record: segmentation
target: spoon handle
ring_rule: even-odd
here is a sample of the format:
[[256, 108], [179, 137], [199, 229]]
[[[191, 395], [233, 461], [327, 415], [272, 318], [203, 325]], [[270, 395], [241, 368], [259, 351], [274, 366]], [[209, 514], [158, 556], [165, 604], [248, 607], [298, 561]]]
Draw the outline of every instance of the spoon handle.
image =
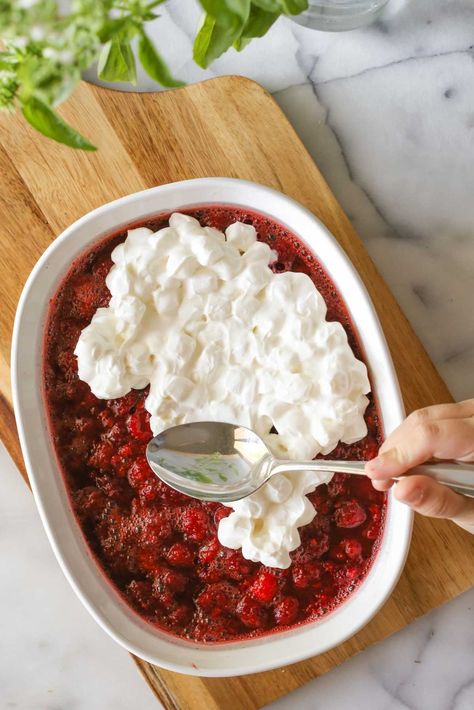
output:
[[[438, 482], [466, 495], [474, 496], [474, 465], [441, 461], [417, 466], [411, 469], [407, 475], [419, 474], [429, 476]], [[320, 459], [308, 462], [284, 461], [278, 461], [277, 465], [272, 469], [271, 474], [299, 470], [318, 470], [360, 475], [364, 475], [365, 462], [343, 461], [333, 461]], [[400, 480], [406, 476], [394, 477], [394, 480]]]

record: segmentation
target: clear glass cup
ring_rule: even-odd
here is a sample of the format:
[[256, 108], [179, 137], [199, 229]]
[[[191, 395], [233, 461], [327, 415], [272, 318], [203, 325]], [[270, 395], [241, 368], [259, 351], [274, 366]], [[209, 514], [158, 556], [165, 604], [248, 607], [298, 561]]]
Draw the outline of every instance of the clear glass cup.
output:
[[309, 0], [308, 10], [303, 13], [291, 18], [299, 24], [314, 29], [326, 31], [339, 31], [350, 30], [372, 22], [381, 12], [389, 0]]

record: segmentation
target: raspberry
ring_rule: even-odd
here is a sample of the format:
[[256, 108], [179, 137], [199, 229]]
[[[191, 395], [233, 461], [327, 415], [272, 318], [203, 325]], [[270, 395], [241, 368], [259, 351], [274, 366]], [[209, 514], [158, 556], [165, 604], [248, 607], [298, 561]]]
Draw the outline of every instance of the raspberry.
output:
[[133, 438], [140, 441], [149, 441], [152, 436], [151, 430], [149, 424], [150, 414], [144, 410], [138, 410], [129, 416], [127, 423], [128, 430]]
[[369, 460], [374, 458], [377, 456], [379, 448], [379, 444], [377, 440], [371, 437], [367, 437], [365, 442], [363, 443], [362, 452], [364, 460]]
[[207, 618], [199, 620], [193, 628], [191, 635], [193, 639], [203, 642], [207, 642], [226, 641], [239, 635], [240, 630], [236, 621], [229, 617], [222, 617], [215, 619], [211, 619]]
[[166, 614], [170, 614], [171, 611], [176, 608], [176, 600], [174, 594], [168, 589], [165, 588], [161, 590], [154, 589], [155, 596], [160, 602], [166, 610]]
[[227, 517], [232, 513], [232, 509], [226, 506], [222, 506], [216, 510], [214, 514], [214, 520], [216, 527], [218, 527], [220, 522], [223, 518]]
[[327, 573], [332, 576], [334, 576], [340, 568], [340, 565], [333, 561], [328, 560], [323, 562], [322, 563], [322, 567], [326, 573]]
[[160, 502], [169, 505], [184, 505], [189, 503], [189, 497], [175, 490], [156, 477], [155, 476], [152, 482], [153, 486], [156, 491], [156, 497], [160, 498]]
[[157, 552], [153, 548], [149, 548], [144, 550], [139, 550], [136, 555], [137, 562], [141, 571], [148, 572], [154, 572], [159, 569], [159, 565], [157, 556]]
[[330, 593], [324, 592], [319, 592], [315, 598], [307, 606], [305, 610], [306, 614], [310, 617], [319, 617], [325, 614], [329, 609], [333, 600], [332, 591]]
[[197, 542], [200, 542], [204, 540], [208, 532], [208, 528], [209, 524], [207, 515], [204, 509], [192, 506], [185, 509], [182, 514], [180, 527], [187, 537]]
[[358, 566], [353, 564], [346, 566], [345, 572], [346, 578], [352, 581], [353, 581], [360, 577], [362, 573], [362, 569]]
[[99, 283], [105, 282], [105, 279], [113, 264], [111, 258], [108, 256], [106, 256], [96, 262], [93, 268], [93, 272], [95, 277], [99, 279]]
[[89, 459], [88, 463], [92, 466], [99, 469], [105, 471], [109, 468], [114, 450], [111, 444], [107, 442], [100, 442], [95, 448], [92, 455]]
[[108, 561], [114, 565], [119, 574], [123, 573], [128, 568], [133, 569], [134, 565], [131, 560], [127, 562], [124, 552], [125, 527], [124, 523], [125, 519], [117, 507], [113, 508], [109, 503], [104, 509], [101, 521], [96, 524], [96, 530], [101, 550]]
[[296, 588], [305, 589], [313, 585], [317, 581], [318, 581], [321, 575], [321, 570], [319, 564], [310, 562], [305, 564], [294, 564], [291, 569], [292, 573], [293, 584]]
[[318, 514], [327, 514], [331, 512], [332, 505], [332, 501], [328, 494], [327, 487], [326, 485], [321, 485], [308, 497], [315, 508]]
[[172, 535], [172, 529], [165, 511], [159, 510], [152, 508], [143, 507], [136, 511], [131, 520], [130, 529], [140, 545], [156, 545]]
[[118, 455], [123, 459], [127, 458], [131, 458], [133, 455], [133, 448], [131, 444], [127, 443], [119, 447], [118, 451]]
[[267, 611], [256, 601], [250, 595], [246, 594], [240, 600], [236, 608], [237, 615], [245, 626], [252, 628], [263, 628], [267, 623], [268, 618]]
[[158, 594], [159, 594], [166, 590], [177, 592], [183, 592], [188, 582], [188, 578], [181, 572], [163, 566], [157, 569], [155, 578], [153, 584], [153, 590]]
[[342, 502], [335, 512], [335, 521], [337, 526], [341, 528], [352, 528], [357, 527], [365, 522], [367, 515], [365, 511], [355, 499], [348, 501]]
[[329, 554], [330, 558], [336, 561], [344, 561], [346, 558], [346, 554], [344, 546], [342, 541], [330, 548]]
[[193, 566], [194, 560], [194, 553], [189, 546], [181, 542], [175, 542], [169, 549], [166, 554], [166, 558], [169, 563], [174, 566], [180, 566], [189, 567]]
[[323, 533], [329, 534], [332, 526], [331, 519], [330, 515], [317, 514], [310, 524], [303, 529], [307, 528], [313, 531], [314, 536], [319, 536]]
[[115, 421], [112, 411], [108, 407], [100, 412], [98, 418], [102, 426], [106, 429], [111, 428]]
[[254, 563], [244, 559], [240, 550], [226, 550], [225, 555], [222, 559], [223, 574], [236, 581], [240, 581], [249, 576], [255, 567]]
[[350, 559], [355, 559], [359, 558], [362, 552], [362, 545], [358, 540], [350, 538], [352, 539], [345, 539], [341, 541], [344, 550], [346, 555]]
[[129, 483], [133, 488], [138, 488], [146, 481], [154, 479], [154, 475], [145, 457], [139, 457], [131, 466], [127, 475]]
[[239, 596], [239, 592], [233, 585], [223, 582], [209, 585], [197, 596], [196, 601], [197, 606], [204, 610], [209, 617], [213, 618], [217, 618], [227, 612], [233, 612], [235, 610]]
[[310, 538], [307, 542], [308, 550], [314, 558], [319, 558], [327, 552], [329, 548], [329, 536], [325, 533], [320, 533], [318, 537]]
[[133, 390], [121, 398], [109, 400], [107, 401], [107, 405], [112, 411], [117, 416], [122, 418], [129, 414], [132, 409], [136, 406], [138, 396], [137, 391]]
[[191, 620], [194, 612], [192, 607], [185, 603], [180, 603], [169, 615], [168, 619], [172, 624], [177, 626], [181, 634], [184, 628]]
[[104, 493], [94, 486], [89, 486], [77, 491], [74, 497], [75, 506], [79, 514], [94, 518], [100, 515], [105, 504]]
[[74, 428], [79, 432], [86, 435], [90, 435], [94, 433], [96, 429], [96, 421], [91, 417], [82, 416], [84, 417], [78, 417], [75, 419]]
[[120, 478], [126, 478], [128, 473], [128, 464], [124, 461], [120, 455], [114, 454], [111, 458], [111, 464], [115, 470], [115, 474]]
[[123, 438], [123, 431], [122, 427], [119, 423], [115, 423], [113, 426], [102, 434], [102, 439], [111, 443], [114, 447], [116, 449], [118, 445], [119, 445]]
[[365, 527], [362, 531], [362, 535], [365, 539], [370, 540], [374, 540], [378, 537], [379, 531], [379, 527], [377, 524], [373, 523]]
[[120, 478], [104, 474], [104, 475], [96, 477], [96, 484], [108, 497], [119, 503], [125, 504], [129, 502], [132, 495], [133, 495], [128, 485]]
[[85, 385], [85, 383], [80, 382], [67, 382], [61, 385], [57, 388], [56, 395], [58, 402], [62, 404], [65, 402], [71, 402], [76, 400], [77, 396], [77, 385]]
[[272, 573], [263, 570], [257, 577], [251, 586], [250, 591], [254, 598], [258, 599], [260, 602], [267, 603], [271, 601], [275, 595], [278, 589], [278, 582], [276, 578]]
[[74, 296], [72, 306], [72, 310], [83, 311], [83, 316], [86, 317], [92, 315], [92, 311], [96, 309], [97, 291], [96, 280], [92, 274], [84, 273], [77, 276], [75, 280]]
[[[329, 549], [330, 543], [328, 534], [323, 532], [319, 532], [316, 537], [306, 538], [305, 542], [291, 554], [292, 561], [299, 563], [306, 563], [312, 560], [321, 558]], [[310, 533], [315, 531], [310, 530]]]
[[221, 581], [225, 575], [225, 572], [220, 564], [218, 559], [214, 559], [208, 564], [197, 569], [198, 578], [207, 583], [211, 583]]
[[220, 548], [220, 545], [217, 538], [212, 538], [208, 543], [200, 548], [198, 554], [198, 559], [201, 564], [207, 564], [216, 558]]
[[380, 522], [382, 516], [381, 507], [375, 504], [370, 504], [368, 509], [370, 514], [373, 521], [374, 522]]
[[89, 390], [86, 394], [79, 398], [78, 394], [74, 398], [76, 405], [76, 413], [79, 415], [90, 415], [91, 413], [95, 414], [98, 410], [98, 401], [96, 397], [92, 394]]
[[59, 327], [62, 343], [64, 347], [63, 349], [73, 353], [82, 329], [81, 323], [75, 320], [69, 318], [65, 318], [60, 322]]
[[91, 443], [89, 439], [85, 435], [78, 434], [73, 437], [70, 443], [70, 449], [73, 454], [78, 457], [81, 457], [89, 451]]
[[327, 483], [329, 496], [336, 497], [347, 493], [348, 487], [348, 474], [336, 473], [328, 484]]
[[145, 505], [150, 504], [157, 500], [159, 496], [159, 490], [154, 481], [150, 481], [143, 485], [139, 490], [139, 497], [141, 502]]
[[72, 380], [77, 372], [77, 360], [75, 355], [69, 350], [64, 350], [58, 353], [57, 359], [57, 363], [60, 369], [68, 380]]
[[276, 623], [280, 626], [292, 624], [297, 617], [299, 609], [299, 602], [295, 597], [285, 596], [275, 605], [274, 614]]
[[152, 586], [150, 582], [133, 580], [126, 588], [127, 596], [130, 598], [134, 605], [148, 612], [156, 610], [157, 602], [152, 593]]

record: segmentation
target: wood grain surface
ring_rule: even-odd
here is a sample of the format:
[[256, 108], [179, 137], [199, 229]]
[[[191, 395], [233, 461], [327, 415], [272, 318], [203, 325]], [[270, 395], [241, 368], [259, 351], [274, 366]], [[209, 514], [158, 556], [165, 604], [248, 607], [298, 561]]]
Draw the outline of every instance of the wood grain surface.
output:
[[[17, 116], [0, 115], [0, 435], [25, 477], [12, 413], [9, 374], [9, 353], [14, 313], [21, 289], [35, 261], [56, 235], [82, 214], [119, 196], [159, 184], [201, 176], [222, 176], [246, 178], [277, 188], [305, 205], [327, 225], [351, 258], [367, 286], [381, 320], [397, 370], [407, 411], [452, 398], [376, 269], [331, 191], [272, 97], [258, 85], [240, 77], [223, 77], [171, 92], [155, 94], [116, 93], [82, 83], [60, 113], [99, 147], [97, 154], [74, 151], [39, 136]], [[275, 671], [229, 679], [201, 679], [170, 673], [135, 658], [146, 680], [167, 709], [194, 710], [252, 710], [282, 696], [328, 670], [471, 586], [474, 581], [474, 538], [447, 522], [418, 518], [416, 522], [409, 559], [395, 592], [377, 616], [355, 637], [324, 655]]]

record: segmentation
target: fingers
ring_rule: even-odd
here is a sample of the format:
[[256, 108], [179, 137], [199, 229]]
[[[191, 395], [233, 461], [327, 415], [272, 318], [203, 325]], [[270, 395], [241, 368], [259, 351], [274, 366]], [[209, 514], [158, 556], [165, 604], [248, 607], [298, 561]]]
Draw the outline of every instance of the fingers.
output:
[[411, 413], [402, 423], [398, 428], [394, 430], [380, 448], [380, 453], [387, 451], [406, 436], [407, 431], [412, 431], [414, 427], [425, 425], [437, 420], [460, 419], [474, 417], [474, 399], [470, 399], [462, 402], [435, 405], [417, 410]]
[[474, 417], [464, 419], [426, 420], [405, 429], [404, 436], [393, 440], [390, 436], [386, 443], [390, 442], [390, 447], [366, 464], [366, 473], [371, 479], [380, 480], [386, 480], [394, 476], [402, 475], [414, 467], [432, 458], [462, 460], [474, 460]]
[[[437, 405], [414, 412], [390, 435], [381, 447], [377, 457], [366, 463], [366, 472], [377, 490], [386, 491], [394, 484], [393, 477], [402, 475], [414, 467], [432, 458], [474, 461], [474, 398], [460, 403]], [[449, 519], [474, 534], [474, 499], [458, 494], [427, 476], [411, 475], [399, 481], [396, 485], [394, 493], [396, 498], [422, 515]]]
[[409, 420], [413, 422], [418, 423], [428, 420], [459, 418], [466, 418], [474, 416], [474, 398], [455, 403], [447, 403], [434, 405], [416, 410], [409, 415], [405, 421]]
[[456, 493], [445, 486], [439, 484], [432, 479], [426, 476], [413, 475], [405, 478], [396, 484], [394, 494], [399, 501], [408, 505], [417, 512], [425, 516], [449, 519], [470, 532], [474, 534], [474, 499]]

